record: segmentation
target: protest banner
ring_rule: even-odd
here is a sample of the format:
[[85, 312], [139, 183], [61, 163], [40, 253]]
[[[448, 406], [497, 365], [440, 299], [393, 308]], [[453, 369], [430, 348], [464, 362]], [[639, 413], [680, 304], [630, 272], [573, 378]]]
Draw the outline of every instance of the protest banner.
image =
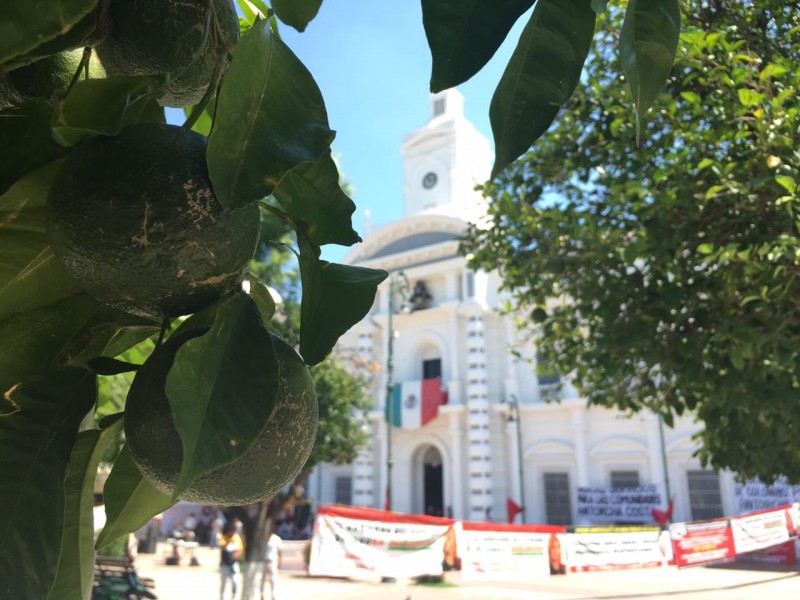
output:
[[691, 566], [731, 560], [736, 554], [734, 546], [732, 530], [728, 518], [686, 523], [672, 523], [669, 528], [675, 560], [675, 564], [679, 567]]
[[663, 504], [659, 486], [655, 484], [642, 485], [643, 486], [614, 489], [602, 487], [578, 487], [577, 494], [576, 514], [579, 520], [584, 519], [594, 523], [653, 523], [652, 510], [660, 508]]
[[466, 580], [487, 579], [526, 579], [565, 573], [565, 538], [566, 528], [560, 526], [538, 525], [508, 525], [504, 524], [469, 522], [464, 521], [460, 533], [458, 543], [461, 559], [461, 577]]
[[794, 508], [788, 505], [730, 518], [735, 550], [739, 554], [760, 550], [781, 544], [790, 540], [796, 533], [796, 520], [793, 514]]
[[782, 564], [791, 565], [796, 563], [797, 559], [797, 553], [794, 541], [789, 541], [778, 545], [763, 549], [743, 554], [738, 554], [735, 561], [745, 563], [772, 564]]
[[567, 563], [571, 572], [651, 567], [669, 564], [672, 559], [672, 551], [668, 533], [656, 527], [588, 527], [576, 529], [568, 535]]
[[406, 578], [442, 575], [446, 563], [457, 565], [458, 551], [456, 544], [458, 523], [451, 519], [416, 515], [407, 515], [371, 509], [338, 507], [320, 507], [317, 512], [312, 539], [308, 574], [315, 576], [347, 577], [357, 579]]
[[800, 502], [800, 485], [790, 485], [784, 476], [769, 485], [757, 479], [748, 480], [744, 482], [737, 482], [735, 486], [736, 510], [737, 514], [754, 512]]

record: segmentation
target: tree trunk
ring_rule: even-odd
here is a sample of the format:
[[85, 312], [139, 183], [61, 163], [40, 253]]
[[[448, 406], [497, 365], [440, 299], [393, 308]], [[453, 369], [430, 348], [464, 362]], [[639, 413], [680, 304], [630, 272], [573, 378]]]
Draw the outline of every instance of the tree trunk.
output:
[[249, 560], [245, 562], [243, 572], [243, 582], [241, 600], [261, 600], [261, 591], [265, 561]]
[[270, 500], [266, 500], [256, 505], [258, 511], [253, 511], [253, 507], [238, 507], [235, 511], [244, 524], [246, 544], [246, 555], [243, 573], [243, 580], [241, 600], [260, 600], [264, 568], [266, 560], [266, 545], [277, 520], [286, 508], [294, 505], [304, 494], [304, 485], [308, 477], [307, 472], [300, 472], [286, 492], [281, 492]]

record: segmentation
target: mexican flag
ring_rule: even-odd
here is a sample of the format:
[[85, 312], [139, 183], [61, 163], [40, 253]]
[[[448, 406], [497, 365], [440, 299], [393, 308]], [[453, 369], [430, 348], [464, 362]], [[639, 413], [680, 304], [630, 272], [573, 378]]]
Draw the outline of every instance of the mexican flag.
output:
[[423, 426], [435, 418], [438, 414], [438, 407], [447, 402], [447, 393], [441, 389], [441, 378], [429, 379], [396, 383], [392, 389], [391, 403], [387, 407], [387, 420], [395, 427], [414, 429]]

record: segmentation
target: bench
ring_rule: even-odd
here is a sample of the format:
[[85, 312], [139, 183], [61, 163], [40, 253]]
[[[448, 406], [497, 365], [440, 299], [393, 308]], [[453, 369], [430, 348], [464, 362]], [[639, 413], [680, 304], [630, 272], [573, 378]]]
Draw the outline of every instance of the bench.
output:
[[133, 561], [128, 557], [106, 556], [96, 556], [94, 567], [94, 579], [95, 585], [98, 585], [103, 578], [110, 577], [115, 577], [126, 578], [131, 576], [143, 587], [152, 589], [156, 586], [153, 578], [142, 578], [137, 575]]

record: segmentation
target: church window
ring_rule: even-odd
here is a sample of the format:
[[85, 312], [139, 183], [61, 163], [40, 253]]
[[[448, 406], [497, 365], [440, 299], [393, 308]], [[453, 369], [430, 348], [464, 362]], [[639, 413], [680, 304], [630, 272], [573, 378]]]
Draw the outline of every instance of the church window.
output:
[[723, 516], [723, 511], [719, 479], [718, 475], [713, 471], [693, 470], [687, 472], [691, 515], [692, 520], [704, 520], [717, 518]]
[[539, 386], [550, 386], [557, 385], [560, 381], [560, 376], [542, 353], [537, 353], [537, 377]]
[[423, 374], [423, 379], [429, 379], [440, 378], [442, 374], [441, 359], [437, 358], [433, 359], [423, 360], [422, 366]]
[[565, 472], [550, 472], [544, 474], [544, 487], [546, 520], [548, 524], [568, 525], [572, 525], [572, 511], [570, 495], [569, 478], [569, 474]]
[[610, 475], [611, 479], [611, 488], [614, 490], [625, 488], [638, 487], [640, 484], [639, 472], [634, 470], [622, 470], [620, 471], [612, 471]]
[[336, 503], [348, 505], [352, 504], [352, 494], [353, 482], [351, 477], [347, 476], [341, 476], [335, 478], [335, 493], [334, 497]]
[[466, 299], [470, 299], [474, 298], [475, 294], [474, 272], [470, 270], [466, 270], [464, 274], [464, 296]]
[[434, 100], [433, 111], [433, 116], [435, 117], [444, 114], [445, 110], [445, 98], [439, 98]]

